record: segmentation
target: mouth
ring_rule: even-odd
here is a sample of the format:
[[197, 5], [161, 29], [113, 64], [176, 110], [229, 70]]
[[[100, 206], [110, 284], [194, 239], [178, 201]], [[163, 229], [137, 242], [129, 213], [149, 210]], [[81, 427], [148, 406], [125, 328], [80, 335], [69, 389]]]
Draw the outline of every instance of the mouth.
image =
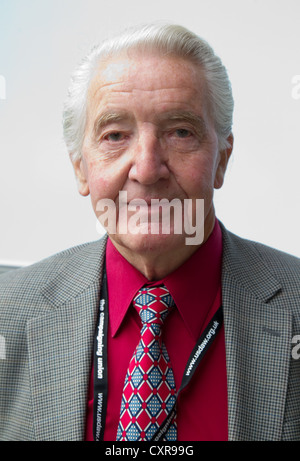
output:
[[175, 203], [183, 203], [183, 199], [182, 195], [176, 196], [172, 195], [171, 197], [169, 194], [163, 195], [162, 193], [158, 194], [147, 194], [138, 196], [138, 195], [135, 196], [127, 193], [127, 191], [119, 191], [118, 195], [114, 201], [116, 205], [120, 207], [125, 206], [141, 206], [139, 207], [159, 206], [157, 205], [163, 206], [167, 204], [171, 205]]
[[152, 206], [163, 205], [167, 203], [182, 202], [182, 199], [175, 197], [170, 198], [168, 197], [160, 197], [154, 196], [152, 197], [133, 197], [130, 199], [128, 199], [125, 204], [123, 200], [119, 201], [120, 204], [125, 205], [132, 205], [130, 204], [137, 206]]

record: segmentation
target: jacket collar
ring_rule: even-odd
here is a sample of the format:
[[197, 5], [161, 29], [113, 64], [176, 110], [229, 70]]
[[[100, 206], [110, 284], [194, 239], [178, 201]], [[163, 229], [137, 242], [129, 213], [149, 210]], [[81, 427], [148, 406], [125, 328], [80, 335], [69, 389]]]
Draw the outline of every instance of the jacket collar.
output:
[[233, 280], [242, 288], [251, 293], [263, 302], [267, 302], [281, 290], [281, 285], [278, 281], [272, 274], [270, 270], [262, 260], [255, 242], [252, 242], [242, 239], [227, 231], [222, 223], [220, 223], [222, 229], [224, 250], [223, 253], [223, 264], [222, 266], [223, 278], [229, 277]]

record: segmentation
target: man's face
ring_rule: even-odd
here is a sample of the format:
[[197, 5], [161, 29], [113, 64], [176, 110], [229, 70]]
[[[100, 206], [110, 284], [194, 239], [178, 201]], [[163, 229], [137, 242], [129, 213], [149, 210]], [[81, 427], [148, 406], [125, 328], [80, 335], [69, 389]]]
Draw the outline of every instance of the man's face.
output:
[[[172, 224], [169, 234], [151, 232], [149, 215], [151, 199], [179, 199], [183, 205], [184, 199], [204, 199], [205, 207], [205, 238], [211, 232], [214, 222], [213, 189], [221, 187], [227, 163], [231, 150], [219, 152], [216, 132], [210, 118], [205, 96], [205, 83], [202, 71], [196, 66], [185, 60], [172, 57], [160, 57], [155, 55], [143, 56], [136, 54], [130, 57], [120, 56], [106, 61], [99, 66], [98, 71], [92, 81], [88, 92], [87, 121], [81, 159], [74, 162], [74, 168], [77, 176], [79, 190], [82, 195], [90, 195], [95, 213], [99, 218], [99, 203], [104, 199], [110, 199], [116, 204], [117, 233], [109, 235], [116, 246], [138, 254], [148, 252], [166, 252], [181, 248], [186, 244], [186, 234], [175, 234]], [[121, 220], [132, 217], [132, 211], [119, 217], [119, 191], [126, 192], [127, 204], [134, 199], [143, 199], [148, 205], [138, 209], [142, 233], [120, 233]]]

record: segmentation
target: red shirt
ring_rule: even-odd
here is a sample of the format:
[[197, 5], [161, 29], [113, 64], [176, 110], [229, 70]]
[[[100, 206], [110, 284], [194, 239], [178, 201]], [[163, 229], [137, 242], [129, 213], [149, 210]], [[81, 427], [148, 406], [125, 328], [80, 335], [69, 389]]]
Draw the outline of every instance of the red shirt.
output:
[[[172, 365], [177, 391], [180, 386], [183, 373], [189, 357], [200, 335], [221, 304], [221, 277], [222, 235], [217, 219], [214, 229], [208, 240], [179, 268], [161, 280], [169, 290], [175, 302], [177, 309], [173, 309], [165, 321], [163, 336]], [[131, 304], [132, 299], [136, 293], [148, 280], [136, 269], [123, 258], [108, 239], [106, 255], [109, 313], [108, 344], [108, 396], [104, 440], [109, 441], [116, 440], [123, 386], [128, 365], [140, 337], [141, 320]], [[177, 403], [177, 425], [178, 441], [222, 441], [228, 439], [228, 427], [227, 390], [224, 327], [222, 326], [212, 345], [204, 357], [187, 388], [180, 393]], [[91, 380], [88, 407], [86, 431], [86, 440], [93, 440], [93, 378]]]

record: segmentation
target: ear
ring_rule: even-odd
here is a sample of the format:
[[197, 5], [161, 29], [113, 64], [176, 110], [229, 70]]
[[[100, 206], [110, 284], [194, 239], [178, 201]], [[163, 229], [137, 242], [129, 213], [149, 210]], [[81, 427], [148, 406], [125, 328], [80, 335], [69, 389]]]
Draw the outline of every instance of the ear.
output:
[[214, 183], [214, 188], [217, 189], [221, 188], [223, 184], [226, 170], [233, 148], [233, 142], [234, 140], [232, 132], [228, 137], [227, 139], [228, 147], [223, 150], [219, 152], [219, 157], [215, 176]]
[[89, 195], [89, 188], [86, 169], [83, 158], [82, 157], [74, 159], [71, 154], [70, 157], [72, 163], [76, 178], [78, 190], [81, 195], [85, 196]]

